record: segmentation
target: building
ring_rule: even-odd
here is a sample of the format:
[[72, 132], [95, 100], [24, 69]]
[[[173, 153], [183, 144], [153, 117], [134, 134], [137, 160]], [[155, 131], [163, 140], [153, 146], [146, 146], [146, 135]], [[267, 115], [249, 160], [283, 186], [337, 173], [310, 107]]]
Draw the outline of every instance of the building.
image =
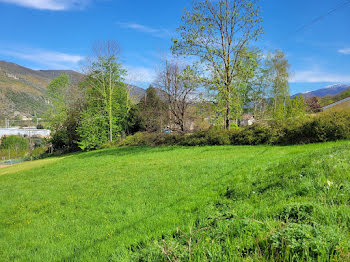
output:
[[32, 127], [28, 127], [26, 128], [0, 128], [0, 138], [4, 136], [15, 135], [33, 137], [50, 137], [51, 131], [46, 129], [39, 129]]
[[245, 114], [242, 116], [242, 120], [240, 122], [240, 126], [250, 126], [254, 124], [255, 120], [254, 116], [249, 114]]

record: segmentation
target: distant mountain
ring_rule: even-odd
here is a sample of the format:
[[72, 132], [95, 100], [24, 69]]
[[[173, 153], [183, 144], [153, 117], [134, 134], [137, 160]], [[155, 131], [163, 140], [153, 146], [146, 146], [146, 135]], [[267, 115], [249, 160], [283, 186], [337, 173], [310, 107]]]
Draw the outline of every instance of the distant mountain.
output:
[[314, 97], [312, 96], [323, 97], [329, 95], [336, 95], [340, 93], [350, 89], [350, 85], [342, 84], [336, 84], [334, 85], [328, 86], [324, 88], [313, 91], [311, 91], [303, 93], [299, 93], [293, 96], [293, 97], [297, 96], [302, 95], [305, 97]]
[[[146, 90], [142, 88], [132, 85], [128, 85], [129, 93], [130, 96], [132, 101], [136, 103], [138, 103], [141, 99], [145, 97], [146, 93]], [[167, 98], [166, 93], [166, 92], [158, 88], [155, 88], [156, 92], [156, 93], [160, 98], [161, 100], [166, 101]]]
[[82, 80], [83, 76], [84, 75], [80, 73], [72, 70], [39, 70], [39, 72], [43, 74], [46, 78], [51, 79], [55, 78], [61, 75], [61, 74], [65, 74], [69, 75], [72, 80], [73, 81], [77, 82], [81, 80]]
[[142, 88], [132, 85], [128, 85], [129, 95], [132, 101], [136, 103], [140, 101], [145, 95], [146, 94], [146, 90]]
[[[68, 74], [71, 78], [73, 83], [77, 83], [82, 79], [84, 75], [78, 72], [71, 70], [34, 70], [12, 63], [4, 61], [0, 61], [0, 119], [7, 118], [13, 118], [17, 116], [24, 118], [26, 117], [30, 118], [35, 114], [40, 115], [46, 111], [48, 107], [46, 92], [46, 87], [52, 79], [64, 73]], [[130, 93], [130, 97], [133, 102], [138, 102], [145, 94], [145, 90], [139, 87], [130, 85], [128, 88]]]

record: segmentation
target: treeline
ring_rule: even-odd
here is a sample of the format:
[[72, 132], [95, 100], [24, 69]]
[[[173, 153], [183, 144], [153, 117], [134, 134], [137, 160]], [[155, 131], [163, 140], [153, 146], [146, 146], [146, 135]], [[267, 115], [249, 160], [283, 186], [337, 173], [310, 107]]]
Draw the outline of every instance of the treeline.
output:
[[85, 77], [78, 85], [72, 84], [68, 76], [64, 74], [51, 82], [48, 87], [48, 94], [52, 105], [47, 115], [50, 120], [50, 127], [54, 132], [52, 143], [56, 150], [88, 150], [117, 142], [129, 135], [141, 131], [161, 133], [173, 132], [182, 134], [204, 130], [211, 128], [229, 130], [238, 127], [245, 114], [255, 121], [262, 123], [282, 123], [303, 118], [307, 112], [320, 112], [319, 100], [311, 99], [305, 102], [303, 96], [291, 98], [289, 84], [290, 66], [286, 56], [280, 49], [272, 53], [255, 48], [255, 43], [262, 34], [261, 19], [258, 2], [253, 0], [219, 1], [193, 1], [192, 8], [184, 12], [181, 24], [178, 29], [178, 38], [172, 39], [172, 57], [164, 58], [156, 79], [139, 103], [135, 104], [129, 99], [128, 87], [123, 81], [127, 73], [120, 61], [120, 50], [116, 42], [112, 41], [98, 43], [93, 48], [93, 56], [86, 58]]
[[259, 78], [263, 77], [262, 82], [252, 82], [246, 82], [244, 88], [242, 82], [235, 100], [236, 104], [230, 105], [230, 125], [226, 127], [225, 101], [207, 85], [196, 65], [184, 65], [175, 60], [164, 60], [163, 71], [160, 71], [154, 84], [147, 89], [144, 97], [137, 103], [132, 103], [129, 96], [128, 87], [124, 82], [124, 77], [126, 73], [118, 59], [118, 47], [115, 42], [109, 41], [98, 45], [95, 49], [95, 55], [89, 58], [84, 80], [77, 84], [73, 84], [68, 75], [64, 74], [54, 79], [48, 86], [47, 91], [50, 101], [50, 108], [47, 114], [48, 126], [54, 132], [51, 141], [54, 150], [61, 151], [89, 150], [101, 147], [109, 143], [115, 144], [127, 136], [139, 132], [159, 133], [166, 132], [172, 132], [184, 134], [190, 132], [203, 131], [213, 127], [227, 129], [237, 128], [244, 113], [250, 113], [258, 121], [268, 121], [283, 122], [289, 119], [302, 118], [308, 109], [303, 97], [290, 98], [288, 82], [288, 78], [280, 76], [282, 70], [286, 74], [288, 63], [283, 53], [278, 51], [269, 59], [264, 59]]
[[203, 131], [199, 131], [189, 134], [162, 134], [143, 132], [137, 133], [115, 144], [119, 146], [196, 146], [219, 145], [260, 145], [264, 144], [273, 145], [284, 145], [303, 144], [334, 141], [341, 140], [350, 139], [350, 112], [344, 111], [331, 111], [324, 112], [316, 116], [309, 116], [297, 121], [277, 122], [272, 122], [269, 124], [255, 124], [250, 126], [228, 130], [217, 128], [213, 128]]

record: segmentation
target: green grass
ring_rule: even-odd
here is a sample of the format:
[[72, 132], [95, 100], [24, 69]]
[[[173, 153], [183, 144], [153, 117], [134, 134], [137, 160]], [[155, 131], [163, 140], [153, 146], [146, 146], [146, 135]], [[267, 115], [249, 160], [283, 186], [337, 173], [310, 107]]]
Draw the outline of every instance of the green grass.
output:
[[153, 261], [166, 260], [166, 255], [172, 260], [212, 261], [313, 260], [326, 261], [336, 257], [339, 261], [349, 258], [350, 246], [350, 141], [287, 147], [267, 146], [169, 147], [149, 148], [145, 147], [115, 148], [36, 161], [0, 169], [0, 261], [119, 261], [126, 260]]

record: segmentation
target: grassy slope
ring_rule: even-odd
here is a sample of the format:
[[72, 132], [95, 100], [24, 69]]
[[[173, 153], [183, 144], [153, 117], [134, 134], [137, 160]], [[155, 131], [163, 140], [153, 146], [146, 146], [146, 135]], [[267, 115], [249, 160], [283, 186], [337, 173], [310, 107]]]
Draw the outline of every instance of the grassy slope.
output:
[[346, 110], [344, 109], [349, 110], [350, 108], [350, 101], [346, 101], [344, 102], [339, 104], [327, 110]]
[[[0, 260], [42, 261], [57, 260], [118, 260], [129, 255], [125, 247], [146, 241], [174, 231], [179, 227], [186, 230], [196, 222], [212, 214], [207, 210], [211, 204], [221, 200], [228, 186], [237, 192], [228, 194], [238, 216], [258, 219], [265, 222], [265, 231], [273, 230], [281, 223], [274, 218], [283, 205], [294, 202], [311, 202], [330, 213], [329, 221], [338, 221], [337, 234], [343, 237], [338, 241], [345, 241], [349, 235], [349, 227], [339, 230], [349, 217], [349, 203], [350, 175], [349, 142], [332, 143], [285, 147], [255, 146], [234, 147], [230, 146], [217, 147], [119, 148], [72, 155], [65, 158], [56, 158], [0, 169]], [[342, 195], [329, 195], [329, 190], [325, 193], [320, 189], [327, 188], [328, 179], [337, 185], [342, 185]], [[144, 256], [151, 260], [156, 260], [153, 254]]]

